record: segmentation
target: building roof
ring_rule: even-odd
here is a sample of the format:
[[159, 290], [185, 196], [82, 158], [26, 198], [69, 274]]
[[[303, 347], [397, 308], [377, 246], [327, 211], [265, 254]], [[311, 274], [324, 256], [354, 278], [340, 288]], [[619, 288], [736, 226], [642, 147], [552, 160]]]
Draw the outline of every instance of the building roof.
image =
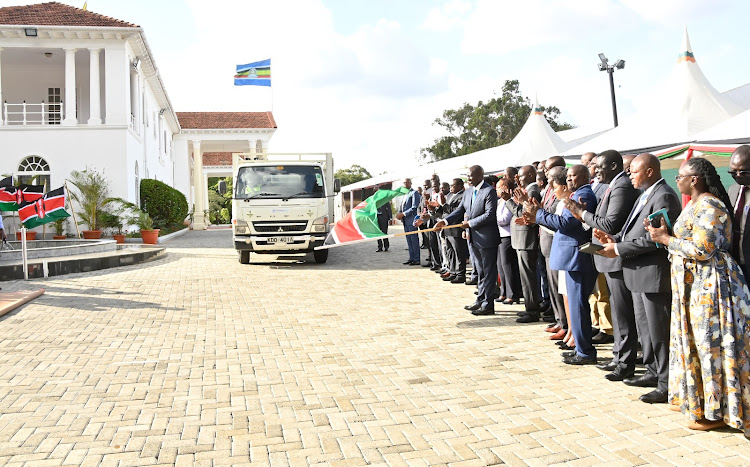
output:
[[277, 125], [271, 112], [177, 112], [179, 122], [182, 129], [276, 129]]
[[105, 27], [126, 27], [139, 28], [137, 25], [102, 15], [90, 11], [54, 2], [22, 6], [13, 6], [0, 8], [0, 25], [53, 26]]
[[203, 160], [203, 166], [232, 166], [232, 152], [205, 152], [202, 154]]

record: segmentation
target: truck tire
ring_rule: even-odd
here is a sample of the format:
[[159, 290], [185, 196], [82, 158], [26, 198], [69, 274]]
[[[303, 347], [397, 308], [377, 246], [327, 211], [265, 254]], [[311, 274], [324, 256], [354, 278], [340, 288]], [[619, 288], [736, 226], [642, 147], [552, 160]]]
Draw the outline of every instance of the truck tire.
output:
[[320, 263], [321, 264], [326, 262], [328, 258], [328, 254], [329, 250], [327, 249], [323, 249], [325, 250], [314, 250], [313, 253], [314, 258], [316, 263]]
[[249, 264], [250, 262], [250, 251], [244, 250], [240, 250], [239, 253], [239, 262], [242, 264]]

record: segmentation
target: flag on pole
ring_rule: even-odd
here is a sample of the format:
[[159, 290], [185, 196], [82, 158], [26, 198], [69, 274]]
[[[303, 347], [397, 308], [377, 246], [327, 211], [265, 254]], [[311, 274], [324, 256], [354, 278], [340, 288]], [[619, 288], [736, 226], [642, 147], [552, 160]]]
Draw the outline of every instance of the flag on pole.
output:
[[85, 1], [83, 6], [83, 10], [87, 10], [87, 1]]
[[383, 205], [391, 201], [395, 197], [408, 194], [409, 190], [403, 186], [396, 190], [387, 190], [381, 189], [359, 204], [351, 211], [334, 225], [334, 227], [325, 240], [324, 245], [329, 245], [345, 243], [366, 239], [381, 237], [387, 235], [378, 228], [377, 209]]
[[243, 65], [237, 65], [234, 80], [234, 84], [237, 86], [247, 85], [266, 86], [271, 87], [271, 59], [255, 62]]
[[18, 186], [0, 186], [0, 211], [17, 211], [22, 203], [35, 201], [41, 198], [44, 193], [44, 186], [28, 185], [22, 185]]
[[31, 228], [54, 221], [58, 219], [70, 217], [70, 215], [65, 209], [65, 194], [64, 187], [60, 187], [43, 195], [43, 196], [35, 201], [25, 202], [20, 205], [18, 210], [20, 219], [26, 228]]

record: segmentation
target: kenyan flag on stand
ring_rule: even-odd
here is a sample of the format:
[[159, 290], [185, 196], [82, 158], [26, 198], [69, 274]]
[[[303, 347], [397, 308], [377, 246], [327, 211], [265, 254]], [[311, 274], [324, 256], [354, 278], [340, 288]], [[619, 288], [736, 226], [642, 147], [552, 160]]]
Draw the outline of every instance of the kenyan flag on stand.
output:
[[378, 226], [377, 213], [378, 208], [398, 196], [407, 195], [409, 192], [408, 188], [402, 187], [396, 190], [387, 190], [381, 189], [359, 204], [351, 211], [334, 225], [333, 229], [326, 239], [323, 245], [331, 245], [351, 242], [385, 236], [386, 234], [381, 231]]
[[69, 217], [71, 215], [65, 211], [65, 195], [64, 188], [61, 187], [57, 189], [49, 192], [35, 201], [27, 202], [22, 203], [18, 210], [20, 219], [26, 228], [33, 228], [46, 223], [53, 222], [58, 219]]
[[43, 196], [44, 186], [26, 185], [17, 186], [1, 185], [9, 179], [3, 179], [0, 183], [0, 211], [18, 211], [19, 207], [22, 203], [31, 202], [38, 200]]

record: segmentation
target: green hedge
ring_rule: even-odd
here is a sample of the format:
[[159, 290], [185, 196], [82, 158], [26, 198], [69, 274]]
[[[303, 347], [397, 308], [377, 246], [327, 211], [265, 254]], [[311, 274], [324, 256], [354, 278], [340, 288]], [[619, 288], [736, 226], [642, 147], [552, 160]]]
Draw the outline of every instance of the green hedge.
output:
[[154, 222], [154, 228], [162, 229], [182, 225], [183, 220], [188, 216], [188, 204], [184, 195], [179, 191], [160, 181], [149, 179], [142, 179], [140, 185], [140, 194], [141, 208], [151, 216]]

